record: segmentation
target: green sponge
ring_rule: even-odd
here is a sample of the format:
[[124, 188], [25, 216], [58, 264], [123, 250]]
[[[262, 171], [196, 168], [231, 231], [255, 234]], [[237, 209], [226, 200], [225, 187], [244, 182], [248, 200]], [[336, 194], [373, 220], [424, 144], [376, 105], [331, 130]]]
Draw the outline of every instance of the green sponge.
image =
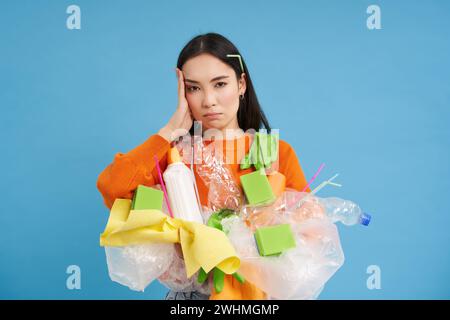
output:
[[249, 204], [254, 205], [259, 204], [263, 204], [271, 202], [276, 198], [273, 192], [268, 179], [263, 168], [259, 170], [248, 174], [240, 176], [240, 180], [242, 185]]
[[159, 190], [141, 185], [139, 185], [135, 192], [131, 207], [132, 210], [140, 210], [151, 209], [162, 210], [163, 196], [163, 192]]
[[280, 224], [282, 225], [271, 226], [258, 228], [255, 233], [255, 237], [259, 252], [261, 256], [279, 255], [283, 250], [291, 248], [296, 247], [296, 243], [290, 226], [289, 224]]

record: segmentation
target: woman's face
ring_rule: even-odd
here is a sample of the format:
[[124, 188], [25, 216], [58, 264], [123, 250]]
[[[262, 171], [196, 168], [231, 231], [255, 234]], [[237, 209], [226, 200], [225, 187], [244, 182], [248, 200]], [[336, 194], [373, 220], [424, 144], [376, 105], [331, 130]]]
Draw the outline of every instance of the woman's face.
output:
[[238, 82], [234, 70], [229, 66], [214, 56], [207, 54], [202, 54], [186, 61], [182, 68], [185, 80], [186, 98], [195, 120], [202, 121], [202, 125], [204, 129], [209, 129], [213, 128], [223, 131], [226, 129], [238, 129], [237, 113], [239, 106], [239, 96], [245, 93], [246, 88], [245, 79], [245, 74], [242, 74]]

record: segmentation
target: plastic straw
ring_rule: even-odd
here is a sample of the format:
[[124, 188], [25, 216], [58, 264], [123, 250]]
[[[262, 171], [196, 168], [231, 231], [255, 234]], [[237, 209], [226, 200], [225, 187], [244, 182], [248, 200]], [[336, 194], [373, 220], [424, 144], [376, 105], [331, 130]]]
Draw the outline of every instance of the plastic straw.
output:
[[[302, 193], [306, 191], [306, 190], [317, 177], [323, 168], [324, 168], [325, 164], [323, 162], [317, 171], [314, 175], [310, 180], [306, 186], [302, 189]], [[287, 208], [290, 208], [292, 205], [298, 201], [301, 195], [302, 194], [299, 194], [291, 201], [287, 204]]]
[[155, 153], [154, 158], [155, 162], [158, 173], [159, 180], [162, 187], [165, 199], [168, 209], [169, 213], [172, 218], [174, 218], [170, 205], [168, 198], [168, 195], [166, 190], [165, 185], [162, 178], [161, 170], [159, 165], [159, 161]]
[[192, 150], [191, 148], [192, 154], [190, 166], [192, 177], [196, 195], [198, 205], [201, 212], [202, 213], [203, 213], [203, 209], [200, 201], [199, 194], [196, 182], [194, 170], [194, 144], [192, 144]]
[[305, 192], [305, 191], [317, 177], [323, 168], [324, 168], [325, 164], [323, 162], [315, 174], [308, 183], [303, 189], [301, 192]]
[[329, 184], [334, 186], [341, 187], [342, 185], [331, 182], [340, 174], [335, 174], [333, 177], [323, 182], [310, 193], [311, 194], [313, 195], [314, 194], [321, 190], [322, 188]]
[[312, 195], [316, 194], [319, 191], [324, 187], [328, 185], [331, 185], [339, 187], [343, 186], [341, 184], [333, 183], [332, 180], [333, 180], [340, 174], [335, 174], [333, 177], [323, 182], [312, 191], [308, 194], [302, 199], [300, 201], [295, 207], [297, 208], [301, 206], [306, 199], [307, 198]]
[[324, 187], [328, 185], [330, 185], [338, 187], [342, 187], [342, 185], [337, 183], [331, 182], [340, 174], [335, 174], [333, 177], [323, 182], [313, 190], [302, 198], [301, 200], [299, 199], [301, 195], [302, 194], [297, 195], [294, 199], [287, 204], [286, 207], [288, 210], [292, 210], [291, 206], [295, 204], [296, 202], [300, 200], [300, 201], [293, 209], [300, 207], [303, 202], [310, 196], [315, 194], [319, 191]]

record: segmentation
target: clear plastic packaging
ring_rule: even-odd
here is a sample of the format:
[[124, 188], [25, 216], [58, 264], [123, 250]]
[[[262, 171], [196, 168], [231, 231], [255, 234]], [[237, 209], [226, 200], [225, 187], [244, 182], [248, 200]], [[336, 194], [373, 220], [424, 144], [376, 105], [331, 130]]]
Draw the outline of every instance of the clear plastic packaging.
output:
[[132, 290], [139, 291], [143, 291], [151, 282], [157, 278], [167, 270], [171, 264], [175, 253], [174, 244], [155, 244], [157, 243], [120, 247], [105, 247], [105, 250], [109, 275], [112, 280], [130, 288]]
[[226, 163], [221, 159], [215, 155], [215, 143], [211, 143], [207, 145], [204, 144], [201, 139], [195, 140], [194, 157], [196, 165], [196, 170], [198, 174], [209, 189], [208, 196], [208, 207], [213, 211], [217, 211], [224, 208], [228, 208], [234, 210], [239, 210], [243, 203], [244, 199], [240, 188], [233, 178], [232, 174]]
[[[115, 281], [136, 291], [143, 291], [150, 283], [156, 279], [163, 285], [172, 290], [181, 292], [198, 291], [204, 294], [210, 294], [210, 289], [208, 283], [200, 284], [197, 281], [197, 274], [194, 274], [191, 278], [187, 278], [185, 265], [182, 255], [180, 244], [152, 243], [147, 244], [119, 247], [105, 247], [108, 270], [111, 280]], [[209, 208], [203, 207], [201, 218], [207, 221], [212, 212]], [[168, 209], [164, 200], [162, 211], [167, 214]], [[160, 184], [151, 187], [161, 190]]]
[[[329, 279], [344, 264], [344, 255], [341, 245], [338, 230], [334, 222], [341, 221], [349, 225], [362, 215], [359, 207], [352, 202], [336, 198], [320, 198], [306, 193], [302, 193], [292, 190], [286, 190], [273, 204], [266, 206], [242, 206], [239, 216], [234, 216], [222, 220], [222, 226], [236, 250], [241, 261], [239, 272], [249, 281], [268, 294], [270, 299], [316, 299]], [[272, 256], [266, 257], [260, 256], [254, 236], [254, 231], [260, 227], [281, 224], [290, 223], [296, 243], [296, 247], [284, 251], [278, 256]]]
[[357, 224], [361, 224], [365, 226], [369, 225], [371, 219], [371, 215], [367, 213], [362, 211], [358, 205], [351, 201], [342, 199], [335, 197], [328, 198], [319, 199], [320, 205], [323, 207], [326, 214], [333, 222], [339, 221], [344, 224], [349, 226]]
[[[227, 235], [241, 260], [241, 266], [238, 271], [244, 278], [266, 293], [269, 299], [316, 299], [328, 281], [344, 263], [344, 256], [335, 222], [339, 221], [347, 225], [361, 224], [368, 225], [370, 221], [370, 215], [362, 211], [359, 206], [350, 201], [337, 198], [320, 198], [311, 194], [288, 189], [271, 204], [263, 206], [244, 205], [244, 198], [240, 188], [234, 179], [227, 165], [220, 159], [215, 157], [212, 145], [204, 146], [201, 141], [195, 143], [196, 149], [195, 156], [201, 152], [202, 160], [195, 159], [197, 172], [209, 189], [208, 206], [200, 209], [203, 221], [207, 222], [211, 214], [225, 208], [234, 210], [239, 214], [224, 218], [221, 222], [223, 230]], [[198, 291], [204, 294], [210, 294], [210, 285], [207, 280], [203, 285], [198, 283], [196, 274], [188, 279], [179, 244], [160, 244], [156, 243], [123, 247], [105, 247], [109, 272], [111, 279], [133, 290], [142, 291], [155, 279], [171, 290], [181, 292]], [[259, 253], [254, 235], [255, 230], [261, 227], [282, 224], [289, 223], [296, 242], [296, 247], [284, 251], [278, 256], [263, 257]], [[164, 202], [163, 212], [168, 212]], [[155, 188], [160, 189], [159, 184]]]
[[178, 250], [174, 256], [172, 262], [166, 271], [158, 278], [159, 282], [171, 290], [179, 292], [183, 292], [198, 291], [204, 294], [210, 294], [210, 290], [207, 282], [203, 284], [199, 284], [197, 281], [198, 273], [194, 274], [191, 278], [187, 278], [185, 265], [184, 261], [182, 257], [181, 250]]
[[[160, 243], [153, 243], [149, 244], [145, 244], [120, 247], [105, 247], [105, 251], [109, 275], [112, 280], [130, 288], [131, 290], [142, 291], [153, 281], [166, 272], [173, 262], [176, 253], [174, 244]], [[168, 211], [165, 201], [163, 201], [163, 206], [162, 211], [167, 213]], [[158, 184], [151, 187], [161, 191], [161, 186]]]
[[277, 257], [263, 257], [259, 255], [255, 240], [252, 232], [241, 219], [233, 217], [222, 220], [222, 223], [241, 260], [241, 265], [239, 272], [249, 281], [265, 292], [273, 299], [314, 299], [328, 280], [342, 265], [344, 261], [344, 256], [340, 243], [337, 229], [335, 225], [326, 219], [309, 219], [295, 225], [294, 234], [297, 244], [295, 248], [287, 250]]

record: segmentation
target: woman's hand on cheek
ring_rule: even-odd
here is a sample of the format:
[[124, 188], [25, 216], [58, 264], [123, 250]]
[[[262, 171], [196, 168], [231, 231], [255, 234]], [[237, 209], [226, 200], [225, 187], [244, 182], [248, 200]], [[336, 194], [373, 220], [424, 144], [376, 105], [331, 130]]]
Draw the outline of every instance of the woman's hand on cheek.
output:
[[176, 72], [178, 80], [178, 105], [176, 110], [169, 121], [158, 133], [160, 135], [170, 142], [185, 134], [184, 130], [189, 131], [193, 123], [193, 118], [187, 100], [185, 96], [185, 88], [184, 77], [182, 71], [176, 68]]

